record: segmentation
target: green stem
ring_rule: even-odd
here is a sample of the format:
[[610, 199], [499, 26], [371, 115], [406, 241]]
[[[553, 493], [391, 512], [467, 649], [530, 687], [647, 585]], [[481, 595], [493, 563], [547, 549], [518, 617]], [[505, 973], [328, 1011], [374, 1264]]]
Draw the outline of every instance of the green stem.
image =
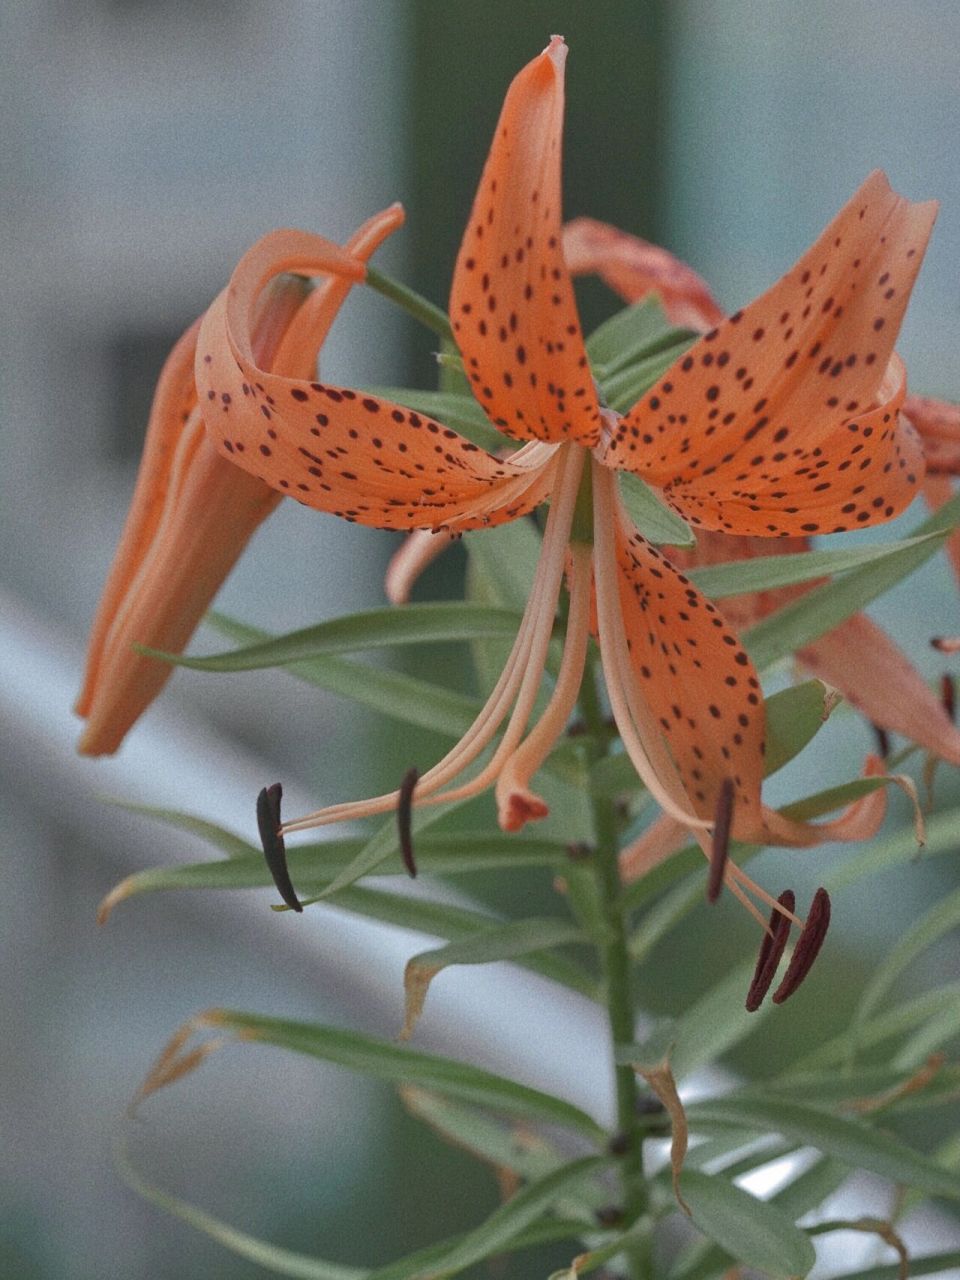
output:
[[383, 296], [396, 303], [416, 320], [442, 338], [452, 340], [452, 332], [449, 320], [445, 312], [411, 288], [395, 280], [374, 268], [368, 266], [366, 273], [365, 283]]
[[[599, 897], [606, 927], [604, 942], [599, 948], [604, 977], [611, 1050], [635, 1040], [633, 985], [618, 863], [619, 827], [615, 803], [609, 798], [593, 796], [595, 851], [593, 859]], [[638, 1088], [634, 1071], [629, 1065], [615, 1065], [617, 1130], [614, 1141], [621, 1160], [620, 1169], [626, 1225], [638, 1224], [649, 1209], [649, 1194], [643, 1171], [642, 1144], [643, 1134], [637, 1118]], [[595, 657], [589, 655], [580, 697], [581, 711], [592, 742], [592, 764], [609, 753], [610, 739], [604, 732], [604, 717], [599, 695]], [[652, 1275], [652, 1232], [637, 1240], [628, 1252], [633, 1280], [648, 1280]]]

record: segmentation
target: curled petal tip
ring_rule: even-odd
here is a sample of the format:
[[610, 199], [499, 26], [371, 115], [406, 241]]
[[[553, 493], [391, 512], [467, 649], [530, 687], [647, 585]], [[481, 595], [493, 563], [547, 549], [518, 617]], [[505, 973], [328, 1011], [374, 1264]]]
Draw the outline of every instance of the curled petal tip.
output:
[[543, 800], [531, 792], [515, 790], [505, 797], [499, 808], [498, 822], [502, 830], [513, 833], [521, 830], [527, 822], [545, 819], [549, 814], [549, 808]]
[[548, 45], [544, 51], [545, 54], [549, 55], [558, 67], [562, 67], [569, 51], [568, 46], [566, 45], [564, 36], [557, 34], [552, 34]]

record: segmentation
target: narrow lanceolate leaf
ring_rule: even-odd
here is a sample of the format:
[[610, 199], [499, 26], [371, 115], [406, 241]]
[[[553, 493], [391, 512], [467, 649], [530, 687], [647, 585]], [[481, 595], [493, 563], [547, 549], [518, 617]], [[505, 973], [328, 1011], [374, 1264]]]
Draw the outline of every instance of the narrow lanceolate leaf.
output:
[[741, 1126], [753, 1130], [765, 1128], [819, 1149], [824, 1153], [855, 1167], [863, 1168], [895, 1182], [913, 1186], [930, 1194], [960, 1199], [960, 1176], [940, 1168], [932, 1161], [901, 1142], [875, 1130], [862, 1121], [833, 1115], [812, 1105], [799, 1104], [787, 1098], [745, 1097], [740, 1096], [690, 1104], [687, 1110], [690, 1127]]
[[586, 340], [585, 346], [590, 361], [595, 371], [600, 367], [606, 376], [634, 361], [638, 355], [673, 331], [659, 298], [652, 293], [638, 302], [624, 308], [599, 325]]
[[642, 395], [653, 386], [668, 369], [682, 356], [697, 339], [697, 335], [684, 330], [674, 330], [675, 339], [669, 341], [665, 335], [664, 346], [638, 359], [601, 381], [601, 392], [606, 403], [617, 412], [624, 413], [633, 407]]
[[481, 573], [490, 589], [490, 598], [496, 607], [522, 611], [528, 601], [535, 578], [542, 540], [539, 530], [531, 520], [521, 519], [504, 524], [492, 529], [465, 534], [463, 541], [472, 562]]
[[379, 608], [331, 620], [259, 643], [204, 657], [190, 657], [143, 649], [150, 655], [175, 664], [205, 671], [231, 672], [283, 666], [312, 659], [318, 656], [412, 644], [473, 640], [477, 638], [513, 638], [518, 628], [521, 616], [516, 611], [461, 602], [442, 602]]
[[189, 832], [219, 849], [232, 861], [255, 855], [262, 861], [262, 853], [257, 847], [217, 824], [188, 813], [163, 807], [142, 805], [119, 799], [107, 798], [107, 802], [129, 812], [155, 819], [178, 829]]
[[365, 1280], [368, 1270], [329, 1262], [278, 1247], [231, 1226], [210, 1214], [146, 1182], [121, 1152], [117, 1160], [118, 1171], [129, 1186], [144, 1198], [203, 1233], [238, 1256], [245, 1258], [272, 1273], [304, 1280]]
[[408, 961], [404, 975], [405, 1001], [405, 1016], [399, 1039], [409, 1038], [421, 1014], [431, 982], [443, 969], [452, 965], [472, 965], [519, 959], [566, 944], [585, 941], [584, 936], [577, 926], [565, 920], [533, 918], [499, 924], [493, 924], [446, 946], [419, 953]]
[[[911, 1280], [925, 1276], [936, 1276], [944, 1280], [949, 1280], [950, 1273], [960, 1266], [960, 1250], [951, 1250], [931, 1255], [918, 1256], [910, 1255], [909, 1274]], [[903, 1270], [899, 1263], [877, 1265], [851, 1272], [843, 1272], [835, 1280], [902, 1280]]]
[[942, 546], [947, 533], [940, 532], [912, 539], [885, 558], [851, 571], [838, 580], [823, 584], [750, 628], [742, 637], [757, 668], [763, 669], [827, 632], [885, 592], [920, 566]]
[[866, 987], [855, 1016], [855, 1025], [866, 1021], [901, 974], [914, 959], [948, 932], [960, 925], [960, 890], [955, 890], [939, 901], [911, 926], [893, 949], [878, 966]]
[[717, 598], [776, 589], [842, 573], [868, 565], [880, 563], [909, 549], [924, 546], [927, 538], [937, 535], [927, 534], [872, 546], [807, 551], [799, 553], [758, 558], [708, 566], [691, 570], [688, 575], [708, 597]]
[[424, 414], [459, 432], [473, 443], [492, 452], [502, 449], [507, 442], [503, 434], [494, 427], [476, 400], [469, 394], [459, 394], [452, 391], [427, 391], [409, 388], [391, 387], [367, 388], [372, 394]]
[[581, 1109], [562, 1099], [470, 1065], [387, 1042], [357, 1032], [286, 1019], [281, 1019], [228, 1010], [215, 1010], [206, 1016], [206, 1025], [233, 1032], [239, 1039], [271, 1044], [394, 1083], [417, 1085], [467, 1102], [540, 1123], [556, 1124], [576, 1131], [602, 1143], [605, 1131]]
[[519, 1233], [542, 1217], [563, 1195], [611, 1163], [609, 1157], [595, 1156], [576, 1160], [525, 1186], [492, 1214], [483, 1224], [467, 1234], [447, 1251], [434, 1257], [426, 1268], [421, 1261], [409, 1260], [410, 1264], [396, 1263], [371, 1273], [369, 1280], [438, 1280], [442, 1277], [452, 1276], [508, 1247]]
[[683, 1193], [689, 1203], [694, 1221], [701, 1231], [739, 1262], [784, 1279], [806, 1275], [816, 1262], [815, 1250], [809, 1239], [782, 1210], [756, 1198], [724, 1178], [690, 1170], [682, 1178]]
[[677, 1022], [671, 1061], [675, 1073], [680, 1080], [711, 1063], [758, 1028], [773, 1006], [765, 1005], [752, 1014], [744, 1008], [744, 998], [755, 963], [751, 959], [736, 965], [694, 1003]]
[[[413, 724], [453, 736], [460, 736], [471, 726], [482, 705], [479, 700], [404, 673], [380, 668], [341, 657], [328, 655], [285, 667], [291, 675], [317, 687], [350, 699], [404, 723]], [[206, 621], [234, 641], [245, 646], [265, 643], [277, 638], [270, 633], [216, 613], [207, 614]]]
[[[567, 862], [566, 847], [559, 842], [514, 835], [459, 831], [441, 835], [428, 833], [417, 838], [417, 862], [420, 873], [449, 876], [487, 870], [505, 871], [528, 866], [556, 867]], [[105, 899], [102, 910], [104, 917], [120, 902], [139, 894], [164, 890], [273, 888], [273, 881], [260, 850], [245, 846], [250, 852], [227, 859], [190, 864], [176, 864], [147, 869], [124, 879]], [[345, 838], [287, 849], [288, 870], [306, 906], [313, 895], [321, 893], [348, 867], [367, 842], [361, 838]], [[378, 866], [377, 875], [407, 875], [399, 855], [391, 856]], [[214, 827], [208, 838], [216, 844], [222, 829]]]
[[815, 678], [779, 691], [765, 700], [766, 730], [765, 777], [769, 777], [792, 760], [815, 736], [829, 717], [831, 706], [826, 685]]
[[[916, 842], [911, 829], [907, 828], [871, 841], [868, 847], [848, 858], [834, 871], [827, 876], [825, 884], [831, 894], [886, 870], [907, 862], [916, 856]], [[928, 821], [926, 827], [926, 839], [924, 847], [924, 859], [941, 854], [954, 853], [960, 840], [960, 807], [934, 815]]]
[[621, 496], [628, 512], [642, 535], [653, 544], [687, 547], [695, 545], [695, 539], [692, 531], [683, 519], [659, 501], [650, 488], [638, 477], [629, 472], [621, 472], [619, 478]]

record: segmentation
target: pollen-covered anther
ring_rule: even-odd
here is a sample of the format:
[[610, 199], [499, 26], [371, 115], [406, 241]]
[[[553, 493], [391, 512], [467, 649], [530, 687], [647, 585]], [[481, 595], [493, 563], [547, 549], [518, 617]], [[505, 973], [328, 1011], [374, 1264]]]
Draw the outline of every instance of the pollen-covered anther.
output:
[[706, 894], [708, 903], [716, 903], [722, 890], [727, 865], [735, 799], [734, 785], [731, 779], [725, 778], [721, 784], [716, 803], [715, 818], [711, 842], [710, 867]]
[[771, 913], [769, 924], [762, 941], [753, 978], [749, 987], [745, 1004], [747, 1011], [754, 1012], [759, 1008], [771, 985], [784, 951], [791, 927], [791, 916], [795, 907], [795, 896], [792, 890], [785, 890], [779, 897]]
[[414, 792], [419, 778], [419, 773], [416, 767], [411, 767], [404, 776], [398, 792], [397, 809], [398, 836], [403, 863], [411, 878], [415, 878], [417, 874], [412, 835], [412, 816]]
[[944, 673], [940, 680], [941, 702], [945, 711], [951, 722], [956, 723], [956, 689], [954, 677], [949, 673]]
[[283, 901], [289, 908], [299, 913], [304, 910], [295, 891], [288, 870], [284, 840], [281, 830], [281, 812], [282, 784], [276, 783], [261, 790], [257, 799], [257, 823], [267, 866]]
[[772, 998], [774, 1003], [781, 1004], [796, 991], [809, 973], [825, 939], [831, 916], [831, 904], [827, 891], [821, 887], [816, 891], [803, 929], [796, 945], [785, 975]]

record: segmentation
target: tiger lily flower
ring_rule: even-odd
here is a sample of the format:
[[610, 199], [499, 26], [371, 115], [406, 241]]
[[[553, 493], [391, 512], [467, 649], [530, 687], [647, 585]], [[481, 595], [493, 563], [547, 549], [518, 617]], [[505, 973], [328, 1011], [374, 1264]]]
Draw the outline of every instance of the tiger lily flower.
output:
[[[456, 265], [450, 303], [451, 324], [475, 395], [496, 427], [522, 447], [505, 460], [487, 453], [436, 421], [376, 396], [266, 370], [257, 363], [251, 330], [259, 295], [274, 273], [268, 261], [244, 259], [201, 325], [196, 368], [201, 404], [230, 396], [232, 412], [208, 423], [212, 439], [230, 461], [306, 504], [370, 526], [455, 533], [517, 518], [550, 501], [539, 566], [513, 649], [489, 700], [464, 738], [410, 790], [330, 807], [281, 825], [280, 834], [407, 807], [440, 803], [495, 787], [501, 825], [510, 831], [547, 812], [531, 781], [567, 722], [577, 699], [590, 631], [595, 624], [610, 702], [624, 747], [662, 810], [706, 842], [723, 806], [734, 839], [804, 845], [818, 840], [817, 827], [789, 820], [761, 804], [765, 717], [758, 678], [745, 650], [717, 608], [633, 526], [618, 495], [617, 470], [631, 469], [697, 527], [778, 539], [855, 528], [889, 519], [909, 504], [923, 476], [923, 460], [914, 432], [898, 418], [906, 381], [893, 345], [936, 213], [934, 204], [912, 204], [894, 193], [881, 173], [871, 176], [792, 271], [758, 300], [712, 329], [622, 418], [601, 403], [591, 376], [561, 240], [560, 176], [565, 46], [559, 36], [516, 76], [508, 91]], [[562, 664], [546, 709], [528, 733], [565, 573], [571, 595]], [[503, 729], [488, 763], [466, 782], [462, 777]]]
[[[150, 415], [144, 453], [127, 522], [106, 583], [91, 633], [85, 678], [75, 709], [87, 722], [78, 747], [82, 754], [111, 754], [169, 678], [173, 668], [136, 652], [136, 644], [180, 653], [254, 531], [279, 503], [282, 493], [225, 460], [209, 440], [208, 423], [230, 414], [230, 394], [199, 400], [194, 368], [200, 323], [198, 319], [176, 344], [161, 373]], [[275, 231], [253, 248], [251, 262], [267, 260], [278, 270], [306, 272], [337, 268], [312, 294], [300, 276], [281, 277], [259, 298], [251, 316], [251, 343], [259, 363], [291, 377], [311, 377], [318, 350], [353, 282], [363, 278], [365, 261], [386, 236], [403, 222], [402, 210], [397, 205], [367, 222], [344, 249], [294, 231]]]

